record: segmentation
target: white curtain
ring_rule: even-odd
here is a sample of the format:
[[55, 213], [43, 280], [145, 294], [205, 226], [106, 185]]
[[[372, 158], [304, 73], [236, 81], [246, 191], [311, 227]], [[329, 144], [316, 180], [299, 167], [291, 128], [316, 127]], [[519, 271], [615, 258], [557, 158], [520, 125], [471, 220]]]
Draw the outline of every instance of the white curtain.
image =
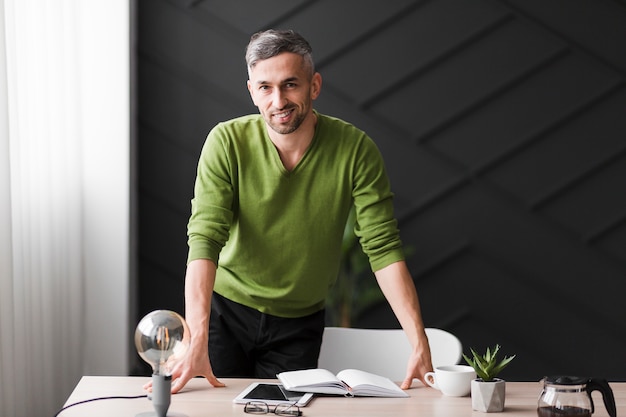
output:
[[128, 5], [125, 1], [89, 0], [0, 0], [0, 197], [0, 415], [5, 417], [54, 415], [83, 374], [123, 374], [127, 371], [128, 349], [128, 101]]

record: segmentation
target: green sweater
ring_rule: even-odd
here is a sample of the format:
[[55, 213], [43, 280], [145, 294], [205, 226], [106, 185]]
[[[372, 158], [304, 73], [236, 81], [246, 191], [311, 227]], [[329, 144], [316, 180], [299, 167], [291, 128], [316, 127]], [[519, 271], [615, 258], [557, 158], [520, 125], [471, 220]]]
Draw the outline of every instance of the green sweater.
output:
[[276, 150], [267, 133], [265, 123], [260, 115], [250, 115], [219, 124], [209, 133], [199, 160], [191, 217], [188, 226], [189, 262], [196, 259], [211, 259], [218, 264], [214, 291], [231, 300], [269, 314], [284, 317], [301, 317], [322, 310], [328, 292], [336, 280], [340, 265], [342, 236], [351, 207], [355, 205], [357, 222], [355, 231], [374, 271], [404, 258], [392, 204], [392, 195], [381, 155], [373, 141], [363, 132], [343, 121], [316, 113], [318, 119], [312, 143], [296, 167], [290, 172], [285, 169]]

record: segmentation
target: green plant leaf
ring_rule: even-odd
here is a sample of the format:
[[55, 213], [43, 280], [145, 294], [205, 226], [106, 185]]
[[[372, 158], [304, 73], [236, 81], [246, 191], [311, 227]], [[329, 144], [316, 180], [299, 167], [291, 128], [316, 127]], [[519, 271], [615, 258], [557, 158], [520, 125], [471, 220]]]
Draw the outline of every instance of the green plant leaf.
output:
[[481, 378], [484, 381], [492, 381], [515, 357], [515, 355], [505, 358], [498, 363], [497, 356], [501, 347], [498, 344], [492, 349], [488, 347], [484, 355], [479, 355], [473, 348], [469, 348], [473, 357], [471, 358], [463, 353], [464, 360], [476, 371], [477, 377]]

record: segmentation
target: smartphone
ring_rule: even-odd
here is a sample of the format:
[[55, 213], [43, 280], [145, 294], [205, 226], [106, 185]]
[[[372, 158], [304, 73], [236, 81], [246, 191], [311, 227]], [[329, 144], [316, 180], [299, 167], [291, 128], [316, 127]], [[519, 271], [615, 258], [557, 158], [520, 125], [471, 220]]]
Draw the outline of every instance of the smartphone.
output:
[[239, 404], [244, 404], [250, 401], [262, 401], [270, 405], [274, 405], [282, 403], [292, 403], [302, 407], [307, 405], [313, 397], [312, 393], [295, 392], [286, 390], [280, 383], [256, 382], [251, 384], [238, 395], [233, 401]]

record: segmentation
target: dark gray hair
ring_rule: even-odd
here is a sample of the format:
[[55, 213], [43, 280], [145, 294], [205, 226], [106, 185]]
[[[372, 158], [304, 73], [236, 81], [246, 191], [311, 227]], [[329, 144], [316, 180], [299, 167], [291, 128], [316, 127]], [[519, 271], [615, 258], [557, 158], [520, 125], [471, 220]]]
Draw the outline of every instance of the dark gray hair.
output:
[[249, 73], [258, 61], [268, 59], [285, 52], [295, 53], [303, 57], [305, 65], [310, 72], [311, 77], [315, 71], [312, 53], [312, 48], [306, 39], [296, 32], [292, 30], [268, 30], [254, 33], [247, 47], [245, 57]]

